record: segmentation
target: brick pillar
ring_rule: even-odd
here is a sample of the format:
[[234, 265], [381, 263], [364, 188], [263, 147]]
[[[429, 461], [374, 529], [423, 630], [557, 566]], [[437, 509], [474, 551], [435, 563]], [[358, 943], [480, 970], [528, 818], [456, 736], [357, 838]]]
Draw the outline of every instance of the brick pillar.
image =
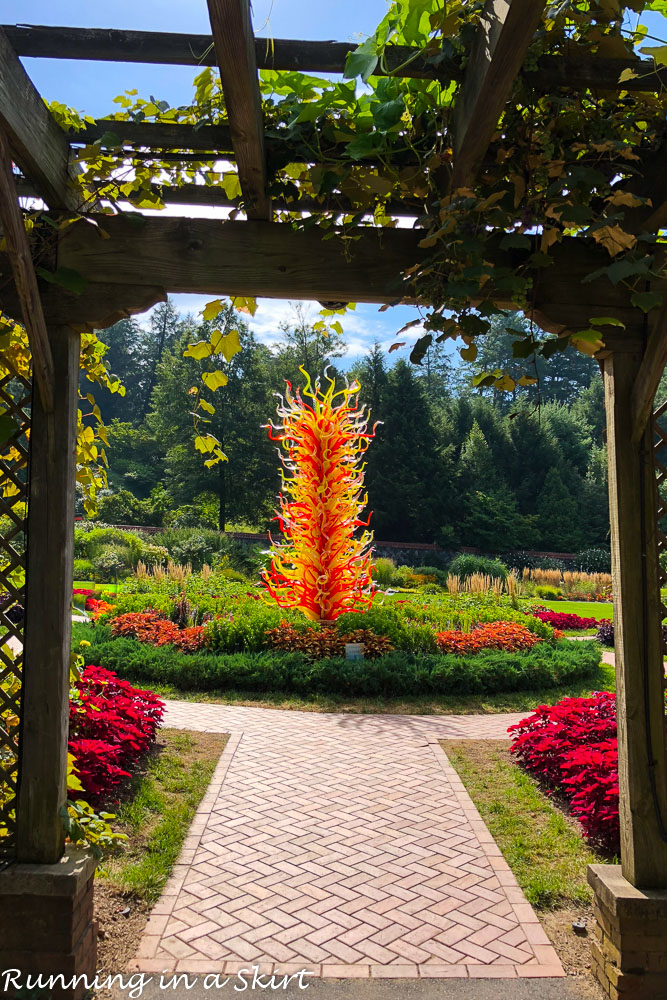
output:
[[590, 865], [588, 871], [588, 880], [594, 892], [594, 909], [595, 921], [591, 971], [611, 999], [631, 998], [635, 1000], [667, 1000], [667, 890], [640, 890], [629, 883], [622, 875], [621, 865]]
[[[93, 918], [93, 881], [95, 862], [89, 855], [72, 849], [56, 865], [14, 864], [0, 872], [0, 970], [17, 969], [22, 974], [63, 975], [68, 983], [72, 976], [86, 975], [92, 983], [96, 969], [96, 924]], [[59, 986], [45, 994], [54, 1000], [82, 1000], [88, 993], [83, 982], [75, 989], [62, 990]]]

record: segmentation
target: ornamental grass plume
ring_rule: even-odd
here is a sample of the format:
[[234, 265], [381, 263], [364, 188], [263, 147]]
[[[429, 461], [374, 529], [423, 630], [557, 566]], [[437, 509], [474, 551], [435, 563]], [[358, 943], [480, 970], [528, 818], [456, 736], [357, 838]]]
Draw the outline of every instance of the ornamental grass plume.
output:
[[336, 393], [334, 380], [325, 375], [328, 386], [323, 389], [318, 378], [313, 385], [307, 372], [301, 367], [306, 383], [294, 393], [289, 382], [277, 410], [281, 423], [267, 425], [270, 439], [280, 443], [282, 488], [276, 517], [283, 535], [283, 542], [272, 542], [270, 567], [262, 572], [265, 591], [280, 607], [300, 609], [311, 621], [333, 621], [345, 612], [367, 610], [377, 593], [372, 578], [372, 532], [364, 530], [358, 538], [355, 529], [368, 526], [371, 514], [366, 521], [359, 519], [368, 499], [364, 491], [364, 465], [362, 457], [375, 433], [376, 425], [369, 431], [367, 409], [358, 405], [359, 382], [355, 382]]

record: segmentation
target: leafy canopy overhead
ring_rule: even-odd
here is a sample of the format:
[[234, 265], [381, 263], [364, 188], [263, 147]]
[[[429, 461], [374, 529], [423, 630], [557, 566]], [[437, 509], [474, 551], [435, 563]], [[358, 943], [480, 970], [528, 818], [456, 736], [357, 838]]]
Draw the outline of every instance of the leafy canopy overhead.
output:
[[[531, 315], [534, 289], [564, 240], [573, 236], [605, 252], [607, 262], [587, 279], [600, 276], [627, 287], [633, 305], [646, 314], [660, 305], [661, 296], [646, 285], [660, 274], [655, 233], [630, 231], [629, 213], [651, 204], [641, 189], [644, 156], [661, 143], [665, 127], [665, 104], [658, 70], [667, 65], [667, 44], [656, 36], [654, 23], [667, 15], [667, 1], [565, 0], [549, 2], [481, 167], [467, 188], [452, 189], [453, 112], [484, 5], [482, 0], [395, 0], [374, 34], [349, 55], [344, 78], [334, 81], [303, 73], [268, 71], [260, 73], [269, 163], [269, 193], [282, 206], [275, 215], [296, 228], [318, 227], [342, 238], [352, 257], [357, 226], [396, 226], [392, 207], [397, 201], [411, 209], [424, 230], [424, 257], [405, 272], [405, 292], [425, 305], [425, 332], [412, 351], [412, 360], [419, 363], [433, 342], [462, 337], [464, 360], [476, 361], [476, 338], [487, 332], [494, 317], [513, 305]], [[179, 152], [121, 148], [121, 121], [189, 123], [195, 126], [224, 124], [228, 119], [219, 77], [208, 66], [195, 77], [193, 103], [178, 108], [130, 89], [116, 99], [105, 137], [79, 151], [81, 185], [102, 194], [111, 213], [124, 207], [161, 208], [159, 185], [201, 184], [221, 188], [235, 204], [232, 214], [244, 210], [239, 179], [232, 163], [179, 159]], [[624, 68], [614, 91], [543, 85], [539, 61], [542, 56], [630, 59], [644, 57], [645, 89], [622, 89], [639, 75], [636, 69]], [[591, 315], [588, 327], [545, 339], [533, 326], [515, 345], [515, 356], [530, 365], [538, 353], [546, 357], [573, 342], [582, 352], [595, 353], [611, 325], [624, 325], [615, 317]], [[64, 129], [82, 128], [87, 121], [60, 103], [50, 107]], [[507, 373], [479, 372], [479, 382], [512, 392], [518, 382]], [[435, 78], [404, 78], [400, 73], [419, 60]], [[318, 199], [325, 212], [303, 216], [299, 200]], [[411, 46], [415, 52], [397, 66], [392, 46]], [[224, 384], [223, 373], [216, 369], [205, 384]], [[220, 457], [208, 441], [210, 458]], [[528, 373], [518, 383], [531, 384]]]

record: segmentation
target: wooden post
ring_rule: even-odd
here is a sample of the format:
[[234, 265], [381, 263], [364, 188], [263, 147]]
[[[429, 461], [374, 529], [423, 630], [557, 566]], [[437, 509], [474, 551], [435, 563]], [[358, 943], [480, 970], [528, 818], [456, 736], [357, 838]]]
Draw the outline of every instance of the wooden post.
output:
[[17, 855], [20, 862], [51, 864], [60, 860], [64, 845], [64, 828], [60, 811], [66, 800], [66, 781], [72, 585], [73, 573], [73, 537], [76, 455], [77, 395], [79, 372], [80, 336], [66, 326], [48, 328], [55, 371], [53, 412], [45, 412], [38, 392], [33, 394], [30, 446], [30, 487], [29, 496], [25, 636], [20, 775], [17, 820]]
[[634, 886], [645, 889], [667, 889], [667, 795], [665, 749], [664, 676], [657, 542], [656, 491], [652, 454], [653, 434], [650, 424], [636, 445], [632, 440], [632, 392], [642, 359], [642, 353], [611, 353], [604, 361], [604, 374], [608, 453], [617, 694], [622, 875]]

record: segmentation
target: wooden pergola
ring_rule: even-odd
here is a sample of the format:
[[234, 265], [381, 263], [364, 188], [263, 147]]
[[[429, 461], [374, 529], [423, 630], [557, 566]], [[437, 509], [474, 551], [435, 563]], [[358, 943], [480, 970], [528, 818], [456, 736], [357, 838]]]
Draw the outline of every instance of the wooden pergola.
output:
[[[33, 355], [35, 392], [32, 400], [21, 747], [14, 848], [18, 862], [50, 866], [61, 858], [65, 839], [59, 813], [65, 801], [77, 393], [80, 330], [108, 326], [120, 317], [145, 310], [172, 292], [300, 298], [326, 302], [394, 302], [406, 293], [401, 275], [425, 254], [420, 229], [360, 227], [352, 244], [324, 237], [318, 228], [300, 230], [281, 221], [283, 210], [317, 213], [331, 208], [324, 199], [303, 199], [297, 205], [269, 197], [271, 158], [289, 161], [289, 140], [265, 136], [257, 68], [342, 73], [350, 44], [275, 39], [270, 46], [253, 35], [248, 0], [208, 0], [212, 35], [7, 25], [0, 29], [0, 215], [7, 251], [0, 258], [0, 308], [27, 326]], [[559, 335], [587, 328], [592, 310], [622, 320], [625, 330], [608, 335], [598, 357], [604, 373], [609, 471], [618, 708], [622, 873], [628, 884], [641, 890], [667, 890], [667, 797], [660, 553], [667, 541], [657, 528], [661, 510], [655, 480], [667, 473], [654, 459], [653, 399], [667, 360], [667, 307], [646, 315], [632, 304], [627, 288], [602, 278], [583, 284], [581, 279], [608, 261], [605, 252], [582, 238], [569, 238], [558, 246], [536, 292], [531, 315], [546, 329]], [[235, 160], [246, 218], [238, 221], [193, 218], [104, 216], [104, 240], [96, 226], [81, 224], [53, 230], [40, 247], [41, 263], [80, 272], [87, 284], [79, 295], [37, 279], [17, 196], [33, 195], [43, 200], [52, 214], [79, 213], [96, 218], [96, 191], [82, 203], [80, 189], [72, 183], [74, 154], [88, 142], [104, 144], [110, 123], [101, 121], [67, 135], [54, 120], [20, 62], [21, 56], [219, 67], [227, 110], [227, 124], [201, 126], [156, 122], [112, 122], [125, 150], [141, 155], [160, 151], [177, 162]], [[667, 82], [667, 71], [646, 60], [601, 58], [573, 48], [540, 59], [530, 71], [521, 68], [545, 7], [544, 0], [488, 0], [473, 51], [460, 78], [454, 116], [453, 187], [469, 184], [478, 171], [519, 73], [526, 73], [538, 88], [618, 90], [623, 69], [637, 72], [621, 86], [628, 90], [654, 89]], [[631, 210], [633, 229], [658, 233], [667, 220], [667, 185], [662, 148], [645, 161], [635, 193], [651, 199], [651, 205]], [[220, 188], [191, 184], [158, 188], [164, 203], [238, 207]], [[387, 68], [401, 67], [402, 76], [431, 77], [452, 67], [437, 67], [409, 49], [397, 45], [387, 51]], [[520, 265], [525, 251], [497, 249], [493, 261], [499, 266]], [[413, 204], [389, 202], [386, 210], [397, 217], [418, 215]], [[654, 277], [646, 286], [667, 293], [667, 281]]]

